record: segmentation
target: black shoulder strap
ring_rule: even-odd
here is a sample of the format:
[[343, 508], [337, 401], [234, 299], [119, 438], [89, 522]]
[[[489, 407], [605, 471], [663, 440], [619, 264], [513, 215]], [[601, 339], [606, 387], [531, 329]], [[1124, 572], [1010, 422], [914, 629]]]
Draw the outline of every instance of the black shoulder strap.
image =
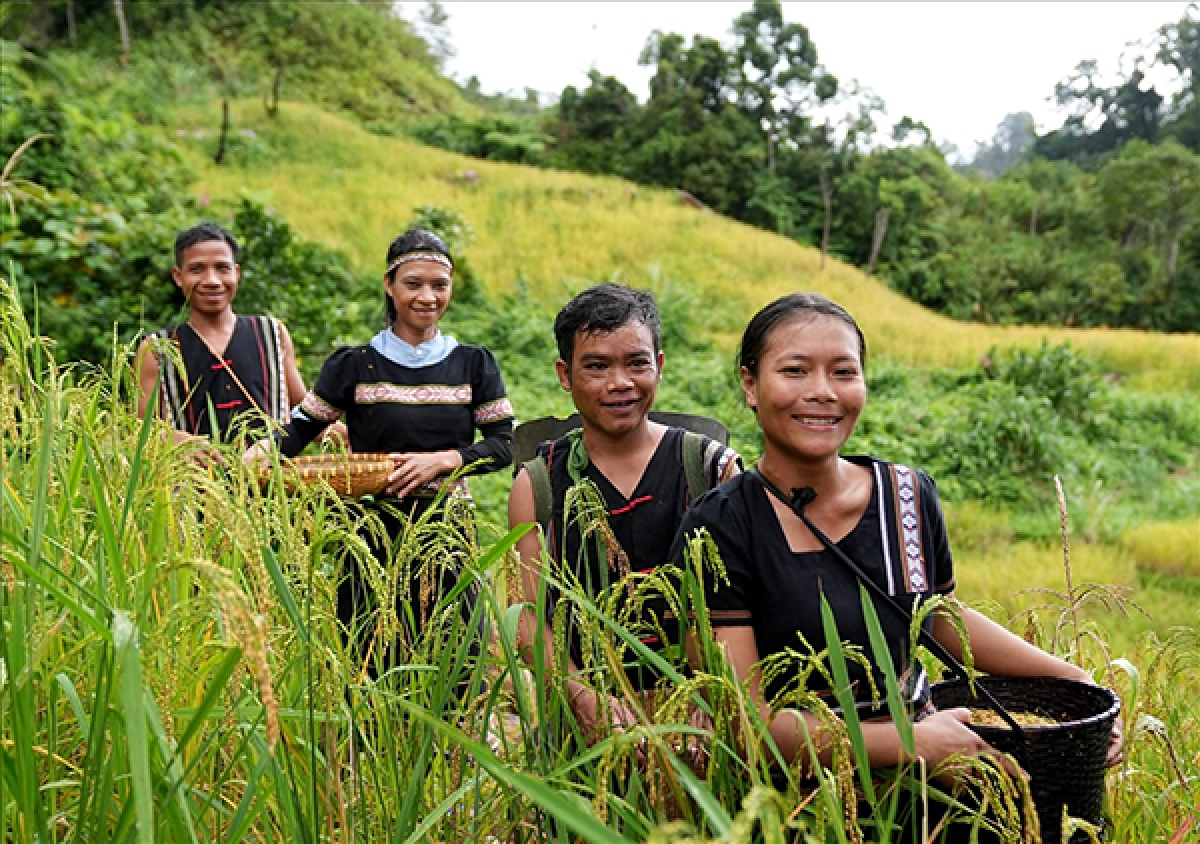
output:
[[685, 430], [683, 434], [682, 447], [682, 459], [688, 490], [689, 501], [693, 501], [706, 492], [711, 488], [707, 474], [704, 470], [704, 459], [705, 437], [698, 433]]
[[543, 535], [548, 535], [550, 522], [553, 506], [553, 495], [548, 468], [545, 459], [539, 456], [522, 464], [529, 476], [531, 482], [535, 508], [535, 517], [538, 523], [542, 527]]

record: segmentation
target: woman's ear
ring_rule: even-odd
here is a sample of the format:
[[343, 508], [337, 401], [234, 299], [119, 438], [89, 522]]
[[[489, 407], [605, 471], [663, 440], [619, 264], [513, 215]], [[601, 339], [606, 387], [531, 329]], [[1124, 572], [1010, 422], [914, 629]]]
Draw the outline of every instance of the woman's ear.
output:
[[757, 412], [757, 385], [755, 376], [745, 367], [741, 367], [742, 386], [746, 402], [750, 409]]

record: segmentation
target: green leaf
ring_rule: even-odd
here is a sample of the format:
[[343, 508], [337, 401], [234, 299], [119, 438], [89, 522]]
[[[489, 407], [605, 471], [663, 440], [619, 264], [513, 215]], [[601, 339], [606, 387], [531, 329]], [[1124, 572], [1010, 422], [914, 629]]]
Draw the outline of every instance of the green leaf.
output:
[[496, 780], [523, 794], [565, 826], [592, 844], [631, 844], [631, 840], [606, 827], [594, 816], [580, 807], [570, 795], [553, 788], [542, 780], [510, 768], [493, 754], [487, 746], [469, 738], [451, 725], [434, 718], [423, 709], [403, 700], [397, 700], [397, 704], [413, 718], [445, 736], [463, 749]]
[[284, 576], [275, 553], [269, 546], [264, 545], [261, 549], [263, 561], [288, 616], [301, 638], [306, 643], [310, 642], [309, 634], [294, 596]]
[[823, 592], [821, 598], [821, 612], [823, 628], [830, 657], [830, 665], [835, 683], [834, 691], [842, 711], [842, 716], [846, 724], [856, 761], [856, 768], [866, 796], [872, 807], [877, 801], [872, 781], [871, 770], [854, 698], [849, 680], [847, 665], [832, 610]]
[[153, 788], [151, 780], [144, 694], [137, 629], [127, 612], [114, 610], [112, 623], [113, 639], [120, 668], [119, 696], [123, 710], [134, 801], [137, 820], [137, 835], [139, 844], [154, 844]]
[[860, 582], [859, 589], [867, 629], [876, 663], [882, 668], [885, 678], [887, 703], [892, 720], [898, 730], [903, 748], [910, 758], [915, 755], [915, 743], [911, 718], [897, 678], [889, 649], [872, 601], [865, 587]]

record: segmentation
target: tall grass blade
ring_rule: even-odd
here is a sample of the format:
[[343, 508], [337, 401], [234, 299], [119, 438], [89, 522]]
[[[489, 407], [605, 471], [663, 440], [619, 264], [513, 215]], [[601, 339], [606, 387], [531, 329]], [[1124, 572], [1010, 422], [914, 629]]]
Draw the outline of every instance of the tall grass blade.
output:
[[596, 818], [582, 809], [573, 799], [548, 785], [543, 781], [509, 767], [496, 757], [486, 745], [468, 738], [452, 726], [435, 719], [424, 710], [406, 701], [397, 701], [398, 705], [414, 718], [463, 749], [496, 780], [523, 794], [565, 826], [592, 844], [631, 844], [631, 840], [606, 827]]
[[859, 588], [865, 621], [874, 658], [875, 664], [881, 667], [885, 677], [886, 698], [891, 718], [899, 733], [902, 745], [907, 755], [911, 758], [915, 752], [915, 741], [913, 733], [912, 719], [897, 677], [890, 652], [875, 610], [874, 604], [867, 590], [860, 584]]
[[151, 780], [143, 679], [137, 628], [127, 613], [117, 609], [113, 614], [113, 640], [120, 666], [120, 697], [124, 718], [124, 728], [128, 747], [131, 782], [137, 822], [137, 839], [140, 844], [153, 844], [155, 835], [154, 820], [154, 790]]
[[829, 655], [830, 668], [834, 679], [834, 692], [840, 706], [855, 756], [857, 772], [868, 802], [873, 806], [877, 803], [871, 772], [871, 767], [865, 746], [852, 688], [849, 680], [847, 664], [832, 610], [823, 592], [821, 598], [821, 617]]
[[274, 550], [264, 544], [261, 548], [261, 555], [265, 566], [287, 615], [292, 624], [301, 638], [306, 644], [310, 642], [309, 631], [304, 621], [293, 593], [285, 578]]

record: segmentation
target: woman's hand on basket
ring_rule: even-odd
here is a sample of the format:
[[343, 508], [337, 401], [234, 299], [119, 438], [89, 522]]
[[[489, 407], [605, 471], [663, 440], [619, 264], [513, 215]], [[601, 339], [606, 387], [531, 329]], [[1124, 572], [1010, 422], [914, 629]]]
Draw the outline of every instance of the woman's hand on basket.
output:
[[395, 468], [389, 477], [386, 492], [400, 497], [408, 496], [424, 485], [440, 477], [447, 475], [461, 467], [462, 463], [462, 456], [455, 449], [437, 452], [392, 453], [389, 455], [394, 462]]
[[1027, 776], [1013, 762], [995, 749], [967, 726], [971, 720], [970, 709], [962, 707], [938, 711], [914, 725], [915, 756], [924, 759], [931, 770], [937, 768], [953, 756], [990, 756], [1013, 777]]
[[1111, 732], [1110, 741], [1106, 762], [1106, 767], [1113, 767], [1118, 765], [1124, 760], [1123, 745], [1123, 724], [1122, 719], [1118, 716], [1114, 721]]
[[[1106, 761], [1106, 767], [1113, 767], [1119, 764], [1124, 759], [1123, 746], [1123, 723], [1119, 715], [1112, 725]], [[1088, 684], [1097, 685], [1093, 675], [1085, 669], [1071, 665], [1071, 672], [1062, 675], [1069, 679]]]

